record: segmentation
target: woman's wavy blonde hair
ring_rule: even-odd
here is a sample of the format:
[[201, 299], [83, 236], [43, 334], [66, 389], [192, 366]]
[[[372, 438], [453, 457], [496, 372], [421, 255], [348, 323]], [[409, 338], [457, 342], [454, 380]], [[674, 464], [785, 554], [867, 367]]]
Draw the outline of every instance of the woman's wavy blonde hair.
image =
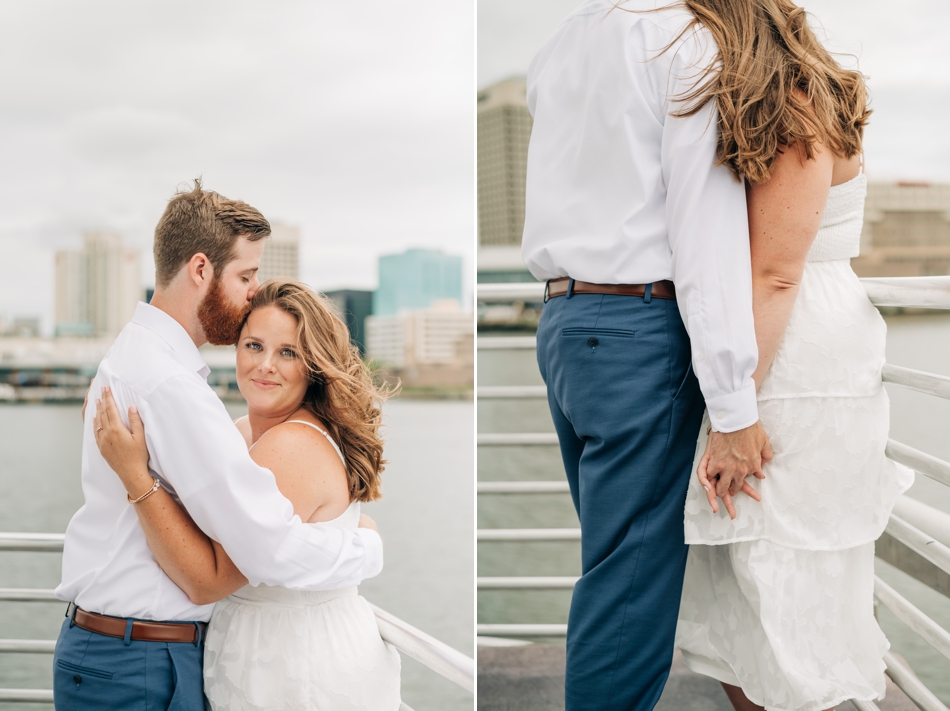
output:
[[805, 11], [788, 0], [681, 0], [695, 17], [679, 37], [700, 24], [710, 32], [718, 47], [717, 61], [702, 71], [696, 89], [676, 99], [687, 105], [675, 116], [694, 116], [708, 100], [716, 100], [719, 116], [718, 161], [754, 184], [768, 181], [775, 156], [784, 146], [798, 145], [809, 159], [813, 158], [816, 142], [828, 147], [837, 155], [848, 159], [862, 152], [863, 130], [870, 114], [864, 78], [859, 72], [842, 69], [809, 28]]
[[384, 468], [383, 443], [379, 433], [381, 422], [380, 404], [390, 392], [374, 384], [373, 376], [362, 360], [356, 347], [351, 344], [348, 328], [338, 314], [332, 301], [301, 283], [287, 280], [267, 280], [260, 288], [251, 302], [251, 311], [268, 306], [273, 306], [294, 317], [298, 323], [295, 338], [298, 357], [308, 372], [310, 381], [302, 405], [325, 424], [330, 434], [338, 444], [345, 459], [351, 501], [369, 502], [381, 498], [380, 476]]

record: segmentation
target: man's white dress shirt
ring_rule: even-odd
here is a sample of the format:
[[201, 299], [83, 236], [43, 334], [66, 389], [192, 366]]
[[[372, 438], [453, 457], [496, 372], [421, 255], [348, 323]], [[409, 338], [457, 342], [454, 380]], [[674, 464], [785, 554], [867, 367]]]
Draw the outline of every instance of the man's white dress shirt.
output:
[[665, 3], [633, 0], [613, 10], [613, 0], [589, 0], [567, 18], [534, 58], [528, 72], [528, 106], [535, 120], [528, 150], [523, 258], [535, 278], [544, 280], [566, 276], [592, 283], [639, 284], [671, 279], [676, 285], [678, 306], [692, 343], [692, 360], [715, 430], [729, 432], [747, 427], [758, 421], [753, 373], [758, 361], [752, 314], [748, 221], [744, 185], [724, 166], [716, 165], [717, 111], [713, 101], [691, 118], [675, 118], [669, 115], [685, 106], [673, 100], [694, 88], [701, 70], [715, 60], [715, 42], [704, 28], [692, 29], [678, 37], [693, 16], [684, 8], [651, 9]]
[[221, 402], [205, 381], [209, 371], [192, 339], [178, 322], [158, 308], [139, 303], [132, 321], [122, 331], [100, 365], [90, 391], [90, 404], [85, 415], [82, 456], [82, 482], [85, 504], [72, 519], [66, 531], [62, 580], [55, 592], [61, 600], [72, 601], [85, 610], [115, 616], [162, 620], [208, 621], [214, 605], [196, 605], [165, 575], [150, 551], [133, 506], [127, 503], [124, 486], [99, 453], [93, 433], [94, 402], [103, 386], [110, 386], [124, 420], [130, 405], [135, 402], [144, 422], [152, 472], [184, 506], [196, 523], [211, 538], [219, 542], [252, 585], [263, 584], [299, 589], [333, 589], [351, 586], [378, 574], [383, 566], [381, 537], [369, 529], [350, 530], [303, 523], [293, 512], [292, 504], [280, 494], [272, 473], [250, 459], [246, 444]]

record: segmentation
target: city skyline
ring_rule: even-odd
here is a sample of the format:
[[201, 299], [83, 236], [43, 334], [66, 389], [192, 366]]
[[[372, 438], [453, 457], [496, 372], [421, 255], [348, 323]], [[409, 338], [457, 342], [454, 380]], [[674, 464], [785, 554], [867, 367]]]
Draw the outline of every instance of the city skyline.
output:
[[373, 287], [376, 256], [414, 246], [461, 252], [474, 272], [474, 156], [470, 147], [474, 124], [470, 89], [474, 60], [469, 13], [446, 12], [432, 0], [420, 0], [412, 12], [375, 0], [356, 8], [288, 2], [243, 7], [218, 1], [195, 6], [181, 2], [126, 4], [98, 1], [80, 6], [56, 0], [0, 8], [0, 78], [6, 89], [0, 97], [0, 147], [6, 167], [0, 183], [0, 311], [7, 317], [42, 315], [46, 332], [52, 329], [55, 250], [79, 248], [83, 231], [119, 232], [128, 245], [141, 249], [143, 286], [151, 285], [151, 235], [173, 191], [201, 175], [207, 188], [251, 203], [273, 222], [300, 225], [300, 279], [320, 289]]

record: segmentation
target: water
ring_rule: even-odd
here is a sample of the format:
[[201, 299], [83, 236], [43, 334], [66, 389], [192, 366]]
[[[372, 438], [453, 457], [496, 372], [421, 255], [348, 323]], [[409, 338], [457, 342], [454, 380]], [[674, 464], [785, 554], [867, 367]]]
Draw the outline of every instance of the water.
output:
[[[483, 542], [478, 545], [478, 572], [479, 576], [580, 575], [579, 542], [537, 542], [529, 543]], [[891, 438], [950, 461], [950, 401], [888, 385], [891, 402]], [[950, 376], [950, 315], [888, 317], [888, 361], [893, 364]], [[555, 527], [578, 527], [577, 518], [568, 494], [520, 496], [480, 495], [477, 517], [478, 528]], [[478, 595], [478, 621], [482, 623], [566, 623], [571, 593], [567, 591], [484, 591]], [[478, 459], [478, 480], [558, 480], [565, 476], [556, 447], [482, 447]], [[945, 703], [950, 703], [950, 663], [882, 607], [878, 618], [895, 651], [905, 657], [913, 669]], [[478, 432], [553, 432], [545, 400], [511, 401], [486, 400], [478, 403]], [[478, 385], [542, 384], [533, 351], [479, 351]], [[885, 563], [877, 561], [878, 575], [946, 629], [950, 629], [950, 600]], [[920, 474], [908, 495], [950, 513], [950, 489]]]
[[[394, 400], [385, 406], [388, 469], [384, 474], [384, 499], [363, 509], [377, 521], [384, 539], [386, 562], [383, 574], [361, 585], [361, 593], [372, 602], [470, 656], [474, 655], [473, 526], [473, 404], [469, 402], [413, 402]], [[63, 532], [70, 518], [83, 501], [79, 478], [82, 431], [79, 405], [1, 405], [0, 416], [0, 531]], [[403, 700], [418, 711], [441, 709], [472, 710], [472, 696], [410, 659], [403, 657]], [[0, 638], [56, 639], [65, 609], [62, 603], [0, 603]], [[53, 588], [59, 581], [61, 555], [53, 553], [0, 553], [0, 587]], [[51, 655], [0, 655], [0, 688], [51, 688]], [[244, 414], [243, 407], [228, 405], [233, 416]], [[0, 704], [0, 710], [25, 708]]]

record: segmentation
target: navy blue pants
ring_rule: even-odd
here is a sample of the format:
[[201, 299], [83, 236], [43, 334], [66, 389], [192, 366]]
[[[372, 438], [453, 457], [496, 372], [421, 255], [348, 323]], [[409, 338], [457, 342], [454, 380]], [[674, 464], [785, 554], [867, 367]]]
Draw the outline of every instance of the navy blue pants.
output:
[[567, 634], [566, 711], [643, 711], [654, 708], [669, 674], [687, 552], [683, 530], [684, 503], [704, 402], [690, 364], [690, 344], [675, 301], [628, 296], [577, 294], [552, 298], [545, 304], [538, 332], [537, 353], [573, 499], [582, 529], [582, 576], [574, 590]]
[[202, 664], [203, 660], [203, 639], [197, 644], [125, 640], [90, 632], [72, 624], [70, 619], [65, 619], [55, 649], [53, 667], [55, 709], [62, 711], [204, 711]]

